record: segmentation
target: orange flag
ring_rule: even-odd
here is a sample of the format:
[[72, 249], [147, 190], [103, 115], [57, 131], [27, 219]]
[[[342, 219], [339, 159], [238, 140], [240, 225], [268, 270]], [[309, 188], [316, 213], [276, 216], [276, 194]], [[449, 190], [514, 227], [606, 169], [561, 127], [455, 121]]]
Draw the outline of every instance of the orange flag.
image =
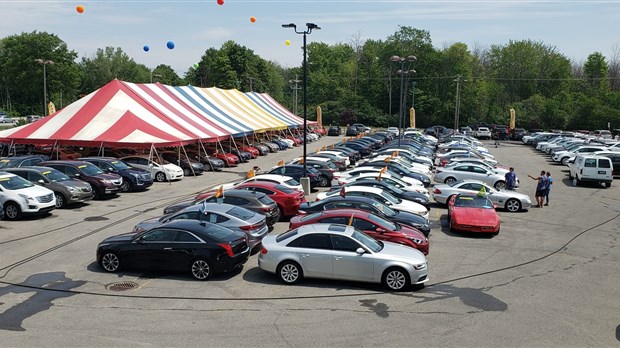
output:
[[330, 148], [333, 149], [335, 149], [335, 145], [333, 143]]
[[352, 214], [348, 222], [348, 226], [352, 226], [353, 220], [354, 218], [354, 214]]
[[255, 171], [256, 170], [252, 169], [251, 170], [247, 172], [246, 176], [246, 180], [247, 179], [251, 178], [255, 176]]
[[381, 171], [378, 176], [376, 178], [377, 181], [381, 181], [381, 177], [382, 173]]
[[321, 151], [325, 151], [326, 150], [326, 146], [324, 145], [321, 149]]
[[298, 161], [298, 164], [304, 164], [304, 158], [303, 157], [299, 159], [301, 160]]
[[277, 166], [283, 166], [285, 164], [284, 160], [281, 160], [277, 162]]
[[392, 157], [396, 157], [400, 154], [399, 153], [398, 151], [394, 151], [392, 155]]
[[383, 167], [380, 171], [380, 173], [386, 173], [388, 169], [388, 167], [387, 166]]
[[384, 160], [384, 162], [389, 163], [391, 161], [391, 157], [386, 157]]
[[217, 198], [219, 198], [223, 197], [224, 193], [224, 191], [223, 186], [220, 186], [217, 190], [215, 194], [216, 199]]

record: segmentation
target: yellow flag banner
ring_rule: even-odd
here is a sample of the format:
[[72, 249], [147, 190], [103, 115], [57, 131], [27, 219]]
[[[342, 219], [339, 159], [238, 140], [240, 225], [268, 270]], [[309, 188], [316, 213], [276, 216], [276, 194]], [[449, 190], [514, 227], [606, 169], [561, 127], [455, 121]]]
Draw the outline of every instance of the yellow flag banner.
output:
[[283, 166], [285, 164], [284, 160], [281, 160], [277, 162], [277, 166]]
[[399, 153], [398, 151], [394, 151], [392, 155], [392, 157], [396, 157], [400, 154]]
[[478, 197], [485, 197], [486, 193], [486, 191], [485, 186], [482, 186], [480, 190], [477, 194]]
[[391, 157], [386, 157], [384, 160], [384, 162], [389, 163], [391, 161]]
[[224, 193], [224, 191], [223, 186], [220, 186], [217, 190], [215, 194], [216, 199], [217, 198], [219, 198], [223, 197]]
[[247, 179], [251, 178], [255, 176], [255, 171], [256, 170], [252, 169], [251, 170], [247, 172], [246, 176], [246, 180]]
[[516, 113], [514, 109], [512, 107], [510, 110], [510, 122], [509, 127], [510, 129], [514, 129], [516, 124]]
[[316, 117], [317, 123], [319, 127], [322, 127], [322, 110], [320, 106], [317, 106], [316, 111]]
[[415, 111], [414, 107], [411, 107], [410, 110], [410, 127], [412, 128], [416, 128], [416, 124]]
[[56, 113], [56, 109], [54, 103], [51, 101], [50, 101], [47, 106], [48, 110], [48, 115], [50, 115]]
[[376, 178], [377, 181], [381, 181], [381, 179], [382, 173], [380, 172], [378, 176]]

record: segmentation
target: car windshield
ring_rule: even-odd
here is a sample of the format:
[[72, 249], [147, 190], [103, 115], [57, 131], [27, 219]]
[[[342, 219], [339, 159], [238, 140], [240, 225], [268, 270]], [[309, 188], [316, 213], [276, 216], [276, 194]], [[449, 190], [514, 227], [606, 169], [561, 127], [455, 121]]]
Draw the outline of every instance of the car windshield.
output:
[[90, 163], [86, 163], [84, 164], [78, 165], [79, 170], [83, 172], [85, 174], [91, 176], [101, 174], [104, 172], [99, 168]]
[[110, 162], [115, 169], [120, 170], [124, 170], [131, 169], [127, 164], [122, 161], [118, 160], [115, 160]]
[[461, 207], [484, 208], [494, 208], [492, 204], [488, 198], [484, 197], [460, 196], [455, 199], [455, 206]]
[[294, 179], [290, 179], [285, 181], [284, 182], [284, 183], [290, 186], [299, 186], [299, 183]]
[[215, 224], [209, 223], [205, 229], [205, 233], [215, 240], [218, 241], [222, 241], [227, 240], [229, 239], [231, 235], [235, 234], [235, 232], [229, 228], [221, 227]]
[[20, 160], [3, 159], [1, 160], [0, 161], [0, 168], [9, 168], [14, 167], [19, 164]]
[[228, 214], [238, 218], [246, 221], [250, 219], [256, 215], [254, 212], [244, 208], [238, 207], [234, 207], [227, 212]]
[[282, 185], [276, 185], [275, 188], [276, 189], [286, 194], [290, 194], [295, 192], [295, 190]]
[[4, 177], [0, 178], [0, 184], [4, 189], [11, 190], [17, 190], [34, 186], [30, 181], [26, 180], [19, 176], [7, 176], [9, 177]]
[[387, 230], [395, 231], [399, 229], [397, 225], [392, 222], [391, 222], [373, 214], [369, 214], [368, 216], [369, 220], [370, 220], [383, 227], [389, 229]]
[[383, 243], [374, 239], [370, 237], [364, 233], [358, 230], [355, 230], [352, 235], [352, 238], [356, 240], [369, 249], [375, 253], [381, 251], [383, 248]]
[[40, 173], [49, 179], [48, 180], [52, 181], [53, 182], [59, 182], [71, 180], [67, 175], [57, 170], [47, 170]]

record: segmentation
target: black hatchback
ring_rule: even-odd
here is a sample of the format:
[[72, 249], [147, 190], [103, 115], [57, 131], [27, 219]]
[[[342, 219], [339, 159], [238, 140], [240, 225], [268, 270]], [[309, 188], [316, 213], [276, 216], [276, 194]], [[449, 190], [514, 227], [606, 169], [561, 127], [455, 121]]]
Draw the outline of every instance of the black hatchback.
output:
[[207, 280], [215, 273], [231, 271], [240, 267], [247, 261], [250, 253], [245, 234], [204, 221], [190, 220], [177, 220], [138, 234], [132, 233], [123, 234], [107, 238], [98, 245], [96, 255], [97, 262], [103, 269], [109, 272], [115, 272], [121, 269], [142, 268], [167, 271], [187, 271], [197, 280]]
[[331, 126], [328, 128], [327, 135], [330, 136], [338, 136], [341, 134], [341, 130], [339, 126]]
[[144, 170], [131, 167], [119, 159], [112, 157], [85, 157], [78, 160], [89, 162], [100, 168], [103, 172], [117, 174], [123, 177], [123, 181], [121, 187], [122, 192], [140, 191], [145, 190], [153, 184], [153, 179], [150, 173]]

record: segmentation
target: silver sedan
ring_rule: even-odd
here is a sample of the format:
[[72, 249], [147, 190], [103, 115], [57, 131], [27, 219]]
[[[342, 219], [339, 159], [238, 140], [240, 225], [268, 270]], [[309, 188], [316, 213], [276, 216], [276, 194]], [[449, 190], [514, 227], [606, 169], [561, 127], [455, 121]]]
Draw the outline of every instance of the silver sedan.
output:
[[261, 243], [262, 239], [268, 232], [268, 227], [266, 223], [266, 216], [256, 213], [245, 208], [223, 203], [205, 203], [190, 206], [174, 213], [162, 216], [162, 217], [145, 220], [134, 227], [134, 232], [140, 232], [154, 228], [171, 221], [175, 220], [184, 219], [199, 220], [214, 223], [232, 230], [246, 233], [248, 245], [252, 248]]
[[258, 260], [259, 267], [268, 272], [274, 273], [286, 284], [297, 284], [303, 277], [347, 280], [376, 283], [383, 283], [390, 291], [399, 291], [414, 285], [421, 286], [428, 281], [428, 272], [427, 261], [424, 255], [416, 249], [389, 242], [378, 241], [352, 227], [338, 224], [313, 224], [300, 227], [276, 236], [271, 235], [264, 238]]
[[446, 204], [452, 196], [462, 193], [476, 193], [481, 191], [484, 186], [487, 196], [496, 207], [503, 208], [512, 212], [528, 209], [531, 204], [531, 200], [528, 195], [509, 190], [497, 190], [480, 181], [472, 180], [465, 180], [449, 183], [451, 184], [438, 184], [434, 186], [432, 193], [433, 198], [437, 203]]

